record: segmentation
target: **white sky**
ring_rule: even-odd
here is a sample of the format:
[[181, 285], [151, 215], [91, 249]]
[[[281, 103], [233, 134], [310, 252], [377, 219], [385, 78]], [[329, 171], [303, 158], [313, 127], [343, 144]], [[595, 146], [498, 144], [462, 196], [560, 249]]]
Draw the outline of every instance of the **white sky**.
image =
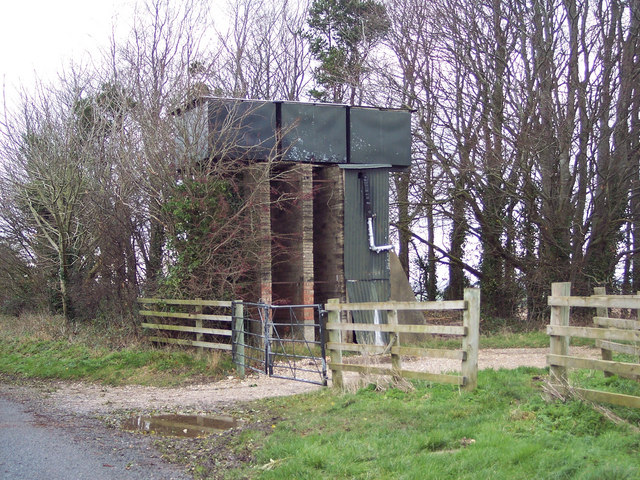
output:
[[9, 101], [16, 90], [29, 89], [37, 78], [50, 82], [72, 61], [88, 63], [91, 55], [96, 55], [100, 47], [104, 48], [108, 43], [114, 23], [125, 25], [131, 17], [135, 0], [3, 0], [0, 12], [0, 81]]

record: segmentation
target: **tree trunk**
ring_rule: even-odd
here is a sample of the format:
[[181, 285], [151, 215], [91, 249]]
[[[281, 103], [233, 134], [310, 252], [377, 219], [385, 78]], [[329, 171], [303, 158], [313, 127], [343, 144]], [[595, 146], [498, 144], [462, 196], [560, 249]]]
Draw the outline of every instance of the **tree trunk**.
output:
[[[450, 256], [461, 260], [464, 254], [464, 248], [466, 237], [467, 224], [465, 216], [465, 201], [463, 192], [464, 186], [462, 181], [459, 176], [454, 187], [454, 195], [452, 201], [452, 225], [450, 249]], [[463, 266], [461, 262], [449, 259], [449, 283], [446, 291], [445, 298], [451, 300], [462, 298], [464, 292], [465, 280]]]
[[394, 179], [396, 187], [397, 203], [398, 215], [397, 228], [399, 240], [399, 247], [398, 256], [402, 267], [408, 279], [409, 277], [410, 268], [409, 253], [409, 245], [411, 238], [411, 220], [409, 214], [409, 189], [410, 169], [405, 172], [401, 172], [394, 174]]
[[146, 287], [147, 291], [147, 295], [154, 293], [158, 287], [158, 282], [161, 277], [162, 271], [162, 265], [164, 248], [165, 236], [164, 226], [155, 219], [151, 219], [149, 249], [146, 277], [147, 282]]

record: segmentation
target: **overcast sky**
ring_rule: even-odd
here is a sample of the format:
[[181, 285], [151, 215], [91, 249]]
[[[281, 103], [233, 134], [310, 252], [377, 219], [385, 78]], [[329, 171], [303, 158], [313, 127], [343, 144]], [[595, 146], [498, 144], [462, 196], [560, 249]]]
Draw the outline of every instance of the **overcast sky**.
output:
[[37, 77], [50, 82], [72, 59], [77, 62], [87, 62], [89, 54], [97, 55], [99, 48], [107, 46], [114, 22], [125, 25], [132, 14], [134, 0], [99, 0], [94, 2], [85, 0], [11, 0], [3, 2], [0, 18], [0, 81], [9, 98], [23, 86], [29, 88]]

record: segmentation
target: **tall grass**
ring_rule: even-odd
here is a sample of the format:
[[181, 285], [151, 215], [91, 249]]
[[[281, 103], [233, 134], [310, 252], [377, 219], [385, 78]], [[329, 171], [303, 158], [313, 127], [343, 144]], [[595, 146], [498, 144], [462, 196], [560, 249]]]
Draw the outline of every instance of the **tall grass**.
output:
[[0, 316], [0, 374], [20, 376], [30, 378], [51, 378], [96, 381], [108, 384], [125, 384], [130, 383], [162, 386], [179, 385], [195, 381], [212, 380], [221, 377], [233, 368], [229, 356], [218, 352], [201, 352], [168, 347], [156, 348], [132, 325], [111, 325], [107, 322], [86, 322], [73, 329], [68, 326], [62, 317], [45, 315], [25, 315], [20, 317]]
[[114, 349], [139, 346], [145, 343], [136, 325], [132, 322], [110, 321], [106, 319], [101, 319], [83, 322], [71, 327], [62, 316], [45, 314], [25, 314], [20, 316], [0, 316], [0, 338], [5, 339], [26, 338], [41, 340], [66, 341], [73, 343], [87, 344], [107, 348]]

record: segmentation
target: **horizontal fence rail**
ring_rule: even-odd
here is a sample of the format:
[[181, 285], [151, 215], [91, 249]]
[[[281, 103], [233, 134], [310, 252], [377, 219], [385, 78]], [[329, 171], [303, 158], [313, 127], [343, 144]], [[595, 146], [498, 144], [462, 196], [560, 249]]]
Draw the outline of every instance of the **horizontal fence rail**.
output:
[[466, 300], [450, 300], [448, 301], [414, 302], [400, 302], [396, 301], [382, 302], [352, 303], [345, 303], [329, 304], [325, 305], [326, 311], [373, 311], [378, 310], [429, 311], [456, 310], [464, 310], [468, 307]]
[[[605, 376], [617, 375], [621, 377], [636, 379], [640, 378], [640, 363], [613, 361], [613, 352], [637, 356], [640, 352], [640, 348], [636, 344], [640, 339], [640, 321], [622, 318], [612, 318], [609, 314], [611, 309], [636, 309], [636, 319], [640, 313], [640, 295], [606, 295], [604, 288], [599, 287], [595, 289], [595, 295], [588, 297], [570, 297], [571, 283], [553, 283], [552, 294], [548, 299], [548, 304], [551, 308], [551, 319], [546, 331], [550, 337], [550, 353], [547, 357], [547, 364], [550, 368], [551, 380], [555, 383], [554, 388], [562, 393], [574, 392], [582, 398], [596, 402], [604, 402], [629, 407], [640, 408], [640, 397], [617, 393], [571, 387], [568, 381], [568, 368], [603, 371]], [[594, 339], [596, 346], [601, 349], [602, 359], [592, 359], [569, 355], [569, 345], [571, 337]], [[595, 327], [570, 326], [570, 311], [572, 307], [596, 308], [596, 314], [593, 318]]]
[[[146, 308], [139, 309], [139, 315], [149, 319], [141, 324], [142, 328], [164, 334], [152, 335], [148, 338], [154, 342], [213, 349], [228, 351], [232, 351], [232, 315], [235, 302], [195, 299], [138, 298], [137, 302]], [[215, 311], [217, 313], [203, 313], [205, 309]], [[183, 311], [189, 309], [193, 311]]]
[[[370, 324], [354, 323], [352, 324], [331, 324], [332, 330], [353, 331], [384, 332], [387, 333], [421, 333], [443, 335], [466, 336], [468, 330], [466, 327], [454, 326], [424, 325], [408, 325]], [[377, 310], [391, 312], [395, 310], [383, 309]]]
[[561, 295], [555, 296], [548, 297], [548, 305], [552, 307], [580, 307], [603, 308], [615, 308], [636, 309], [640, 308], [640, 297], [636, 295], [632, 296], [628, 295], [623, 296], [607, 295], [596, 295], [585, 297], [576, 296], [576, 297]]
[[[343, 371], [426, 380], [435, 382], [458, 385], [467, 390], [474, 390], [477, 386], [480, 294], [479, 289], [465, 289], [464, 300], [428, 302], [383, 302], [361, 303], [341, 303], [336, 299], [329, 300], [325, 308], [329, 313], [326, 328], [330, 336], [327, 346], [331, 360], [330, 367], [332, 373], [333, 385], [341, 388], [343, 384]], [[463, 326], [418, 324], [398, 324], [398, 311], [454, 311], [463, 311]], [[441, 374], [402, 369], [401, 356], [410, 356], [453, 359], [461, 361], [461, 375]], [[456, 350], [400, 346], [400, 333], [414, 333], [460, 337], [461, 348]], [[343, 352], [352, 352], [372, 354], [391, 354], [391, 367], [383, 367], [343, 363]], [[349, 342], [343, 339], [343, 333], [355, 331], [389, 333], [389, 341], [387, 345], [372, 345]], [[386, 312], [387, 324], [355, 323], [341, 323], [342, 312]]]

